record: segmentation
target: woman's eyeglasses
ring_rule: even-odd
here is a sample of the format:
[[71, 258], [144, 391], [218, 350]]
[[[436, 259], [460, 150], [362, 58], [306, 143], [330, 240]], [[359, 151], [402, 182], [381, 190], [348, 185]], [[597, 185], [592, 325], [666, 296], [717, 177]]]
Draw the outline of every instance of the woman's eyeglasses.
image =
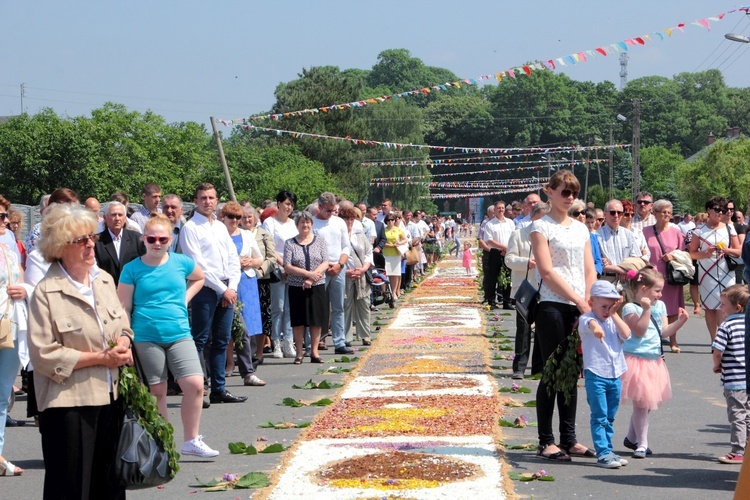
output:
[[154, 244], [158, 241], [161, 245], [166, 245], [169, 241], [169, 237], [164, 236], [160, 237], [152, 236], [146, 236], [145, 238], [146, 242], [150, 244]]
[[8, 214], [7, 212], [3, 212], [1, 213], [0, 214], [0, 220], [7, 220], [8, 216]]
[[393, 218], [390, 218], [386, 219], [386, 222], [395, 222], [395, 219]]
[[241, 215], [226, 214], [225, 217], [226, 218], [234, 220], [241, 220], [243, 216]]
[[634, 216], [634, 213], [632, 212], [624, 212], [622, 213], [623, 217], [630, 217]]
[[574, 211], [569, 214], [573, 217], [577, 217], [576, 218], [580, 216], [580, 215], [584, 213], [584, 211]]
[[575, 191], [568, 189], [563, 189], [561, 192], [561, 196], [564, 198], [569, 198], [572, 194], [573, 198], [577, 198], [579, 194], [579, 191]]
[[85, 235], [75, 238], [67, 243], [73, 245], [85, 246], [90, 239], [94, 244], [99, 240], [100, 236], [99, 234], [95, 234], [91, 234]]

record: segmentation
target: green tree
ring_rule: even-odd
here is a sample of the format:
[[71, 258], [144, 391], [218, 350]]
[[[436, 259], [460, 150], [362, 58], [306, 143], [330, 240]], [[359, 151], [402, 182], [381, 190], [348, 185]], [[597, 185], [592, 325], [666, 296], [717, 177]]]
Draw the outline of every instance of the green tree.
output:
[[641, 172], [641, 185], [642, 189], [652, 193], [654, 200], [659, 199], [668, 199], [675, 204], [678, 200], [678, 195], [675, 186], [675, 171], [684, 161], [683, 157], [680, 153], [676, 145], [670, 150], [663, 146], [653, 146], [642, 149], [640, 154]]
[[717, 141], [703, 154], [692, 161], [681, 164], [676, 170], [675, 175], [678, 193], [682, 202], [693, 211], [702, 210], [706, 201], [712, 196], [723, 196], [735, 199], [740, 203], [748, 203], [747, 197], [750, 192], [750, 140], [744, 138], [729, 142]]

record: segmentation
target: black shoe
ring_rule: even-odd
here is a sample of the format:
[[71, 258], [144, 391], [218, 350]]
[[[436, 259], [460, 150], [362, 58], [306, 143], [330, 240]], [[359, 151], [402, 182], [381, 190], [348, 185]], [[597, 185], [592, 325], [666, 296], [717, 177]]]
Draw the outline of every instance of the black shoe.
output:
[[253, 371], [257, 370], [257, 367], [263, 364], [264, 360], [264, 358], [252, 358]]
[[233, 396], [230, 392], [226, 390], [222, 392], [211, 392], [209, 396], [210, 403], [238, 403], [245, 402], [248, 398], [245, 396]]
[[372, 344], [370, 340], [364, 339], [362, 342], [363, 346], [371, 346]]
[[354, 350], [351, 349], [347, 347], [342, 347], [340, 348], [335, 348], [335, 354], [339, 354], [346, 355], [354, 354]]
[[268, 346], [267, 346], [263, 348], [263, 353], [266, 354], [271, 354], [273, 351], [272, 347]]
[[9, 416], [6, 416], [6, 427], [21, 427], [27, 424], [25, 423], [27, 422], [16, 420]]
[[210, 406], [210, 402], [205, 400], [203, 400], [202, 404], [202, 408], [204, 409], [208, 409]]
[[[636, 450], [638, 447], [637, 443], [634, 443], [630, 441], [627, 437], [625, 437], [623, 443], [624, 446], [632, 450]], [[646, 455], [652, 455], [652, 450], [649, 448], [647, 448], [646, 453]]]
[[352, 343], [347, 341], [346, 343], [345, 341], [345, 346], [349, 348], [350, 346], [351, 348]]

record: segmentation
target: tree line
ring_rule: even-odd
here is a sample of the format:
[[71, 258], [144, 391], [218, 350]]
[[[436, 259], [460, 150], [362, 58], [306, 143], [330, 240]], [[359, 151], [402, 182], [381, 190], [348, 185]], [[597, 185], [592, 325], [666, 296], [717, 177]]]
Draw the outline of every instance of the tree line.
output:
[[[564, 74], [540, 70], [495, 84], [461, 86], [355, 109], [295, 117], [258, 125], [310, 133], [391, 142], [466, 147], [525, 147], [535, 145], [607, 145], [611, 128], [615, 144], [632, 142], [633, 99], [641, 99], [641, 186], [657, 198], [667, 197], [680, 209], [698, 210], [710, 194], [730, 195], [744, 205], [750, 179], [746, 141], [717, 142], [710, 152], [687, 164], [684, 160], [705, 148], [710, 133], [719, 138], [729, 126], [745, 132], [750, 124], [750, 88], [728, 88], [719, 70], [677, 74], [671, 78], [652, 76], [631, 80], [621, 92], [612, 82], [577, 81]], [[61, 117], [50, 109], [14, 117], [0, 125], [0, 170], [3, 180], [2, 194], [16, 203], [35, 204], [40, 195], [61, 186], [71, 187], [83, 195], [107, 200], [111, 192], [120, 189], [135, 197], [146, 182], [158, 182], [165, 192], [174, 192], [189, 199], [196, 184], [203, 181], [214, 182], [223, 197], [227, 196], [215, 142], [204, 125], [193, 122], [168, 123], [158, 113], [130, 111], [122, 104], [108, 103], [87, 116]], [[388, 149], [320, 139], [303, 139], [262, 133], [237, 127], [224, 137], [224, 147], [237, 196], [258, 203], [284, 188], [296, 192], [302, 204], [311, 202], [320, 191], [331, 190], [354, 200], [377, 202], [388, 196], [398, 206], [435, 211], [438, 204], [426, 198], [430, 191], [425, 185], [408, 184], [372, 188], [370, 180], [377, 177], [426, 176], [461, 171], [459, 167], [427, 166], [428, 159], [445, 158], [447, 154], [415, 149]], [[277, 85], [272, 114], [372, 98], [460, 80], [451, 70], [428, 66], [404, 49], [383, 50], [370, 70], [326, 66], [303, 69], [297, 79]], [[589, 185], [588, 198], [597, 203], [608, 198], [606, 162], [573, 165], [582, 183]], [[631, 151], [617, 149], [613, 163], [618, 197], [629, 197]], [[535, 176], [540, 173], [497, 166], [494, 172], [449, 177], [454, 181]], [[416, 160], [418, 166], [362, 166], [363, 162]], [[461, 210], [465, 199], [451, 200], [451, 208]], [[571, 160], [570, 153], [554, 159]], [[520, 199], [523, 193], [508, 196]]]

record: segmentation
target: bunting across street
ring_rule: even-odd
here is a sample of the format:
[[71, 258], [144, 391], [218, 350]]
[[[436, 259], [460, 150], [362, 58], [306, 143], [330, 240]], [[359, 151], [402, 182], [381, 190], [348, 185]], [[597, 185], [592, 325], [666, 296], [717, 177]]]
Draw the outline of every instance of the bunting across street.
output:
[[417, 95], [427, 95], [432, 92], [443, 91], [453, 88], [459, 88], [463, 85], [477, 85], [481, 82], [494, 80], [500, 82], [509, 78], [514, 79], [522, 75], [530, 76], [533, 72], [547, 70], [553, 71], [560, 67], [571, 66], [599, 58], [626, 52], [632, 47], [644, 46], [657, 40], [664, 41], [677, 32], [684, 33], [686, 27], [695, 26], [707, 30], [711, 29], [710, 22], [720, 22], [727, 14], [739, 13], [746, 14], [750, 11], [750, 7], [740, 7], [715, 15], [695, 20], [687, 23], [681, 22], [671, 27], [585, 50], [516, 67], [505, 70], [481, 75], [475, 78], [468, 78], [394, 94], [314, 108], [279, 113], [263, 114], [238, 119], [217, 120], [225, 126], [246, 125], [254, 121], [275, 120], [292, 117], [329, 112], [339, 110], [349, 110]]

